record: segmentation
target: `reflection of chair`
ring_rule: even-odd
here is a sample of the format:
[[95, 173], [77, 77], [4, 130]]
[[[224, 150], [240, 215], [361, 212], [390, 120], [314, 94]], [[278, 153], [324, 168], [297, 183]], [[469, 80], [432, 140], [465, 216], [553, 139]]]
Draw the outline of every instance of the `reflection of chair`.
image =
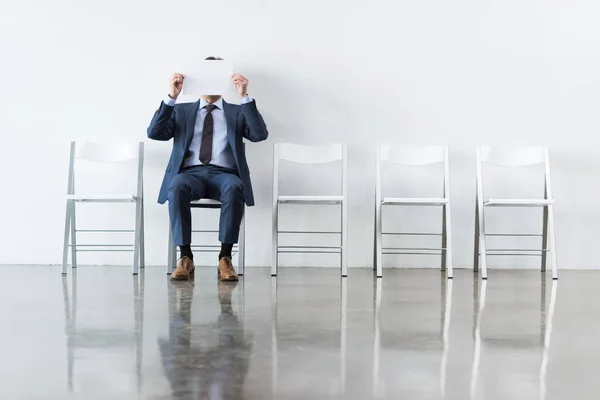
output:
[[[236, 399], [242, 398], [243, 383], [248, 372], [252, 342], [246, 335], [244, 320], [244, 297], [243, 282], [218, 282], [218, 295], [220, 306], [220, 312], [215, 322], [202, 325], [192, 325], [192, 306], [194, 298], [194, 281], [176, 282], [168, 281], [169, 338], [159, 338], [158, 343], [161, 360], [171, 388], [171, 399], [197, 399], [201, 398]], [[239, 305], [237, 314], [233, 311], [232, 294], [237, 285], [241, 286], [238, 299]], [[206, 315], [206, 304], [202, 304], [204, 313]]]
[[[275, 143], [274, 150], [273, 195], [272, 260], [271, 275], [276, 277], [278, 265], [278, 253], [339, 253], [341, 257], [341, 271], [342, 277], [347, 277], [347, 192], [346, 179], [347, 165], [346, 146], [341, 144], [334, 144], [326, 146], [307, 146], [285, 143]], [[305, 195], [283, 196], [279, 195], [279, 164], [280, 160], [303, 164], [319, 164], [342, 161], [341, 174], [341, 195], [311, 196]], [[278, 221], [280, 204], [301, 205], [340, 205], [341, 221], [340, 231], [331, 232], [313, 231], [280, 231]], [[295, 234], [341, 234], [341, 246], [279, 246], [279, 234]]]
[[[339, 365], [339, 379], [335, 388], [330, 388], [332, 392], [342, 395], [346, 393], [347, 366], [347, 282], [345, 279], [341, 281], [340, 296], [340, 314]], [[280, 395], [279, 390], [280, 375], [279, 362], [280, 347], [279, 342], [278, 315], [278, 306], [282, 300], [278, 298], [278, 283], [276, 279], [273, 279], [271, 289], [271, 326], [272, 384], [272, 392], [275, 398]], [[286, 338], [285, 343], [292, 348], [302, 348], [306, 349], [306, 346], [315, 346], [320, 345], [326, 348], [325, 350], [330, 350], [333, 346], [337, 346], [337, 341], [326, 333], [321, 331], [320, 339], [315, 339], [315, 335], [310, 335], [311, 338], [309, 344], [304, 340], [300, 343], [294, 343], [292, 338], [288, 335], [283, 334]], [[303, 370], [304, 382], [297, 382], [297, 375], [292, 375], [290, 380], [298, 383], [302, 387], [309, 387], [312, 394], [315, 389], [307, 380], [310, 377], [321, 377], [311, 370], [308, 376]], [[319, 346], [319, 354], [318, 359], [322, 365], [327, 358], [323, 348]], [[313, 352], [303, 351], [302, 354], [313, 354], [310, 358], [311, 367], [316, 367], [313, 362], [316, 358]], [[299, 361], [298, 356], [294, 360], [294, 366], [298, 369]], [[296, 392], [292, 394], [302, 399], [303, 395]], [[289, 348], [283, 351], [289, 356]], [[289, 391], [289, 385], [280, 385], [288, 388]]]
[[[234, 251], [238, 250], [238, 275], [244, 275], [245, 259], [245, 216], [241, 220], [239, 240], [238, 245], [234, 246]], [[178, 247], [174, 245], [172, 231], [171, 227], [169, 225], [168, 248], [168, 260], [166, 270], [166, 274], [171, 274], [176, 266]], [[221, 205], [220, 201], [209, 199], [202, 199], [191, 202], [191, 208], [208, 209], [220, 209]], [[220, 245], [193, 245], [190, 247], [200, 249], [196, 251], [205, 252], [218, 253], [220, 250]], [[218, 230], [192, 230], [193, 233], [218, 233]]]
[[[137, 275], [140, 265], [144, 267], [144, 222], [143, 199], [143, 161], [144, 151], [143, 142], [131, 144], [127, 143], [116, 144], [79, 143], [71, 142], [68, 178], [68, 184], [63, 252], [63, 261], [61, 271], [63, 275], [67, 273], [68, 249], [71, 248], [72, 268], [77, 267], [76, 255], [78, 247], [83, 247], [82, 251], [133, 251], [134, 255], [133, 264], [133, 274]], [[119, 163], [129, 161], [137, 158], [137, 187], [135, 193], [119, 194], [85, 194], [75, 193], [75, 160], [80, 160], [98, 163]], [[135, 230], [77, 230], [75, 214], [77, 202], [98, 203], [135, 203]], [[102, 232], [134, 232], [135, 237], [133, 246], [129, 245], [109, 244], [77, 244], [76, 236], [77, 232], [97, 233]]]
[[[503, 255], [534, 256], [541, 252], [542, 261], [540, 270], [545, 271], [547, 262], [547, 252], [550, 252], [550, 259], [552, 270], [552, 277], [557, 280], [557, 270], [553, 206], [554, 202], [551, 185], [548, 149], [543, 147], [527, 147], [512, 149], [501, 149], [485, 146], [477, 148], [476, 212], [474, 250], [474, 269], [478, 270], [481, 265], [482, 279], [487, 279], [487, 255]], [[521, 167], [539, 164], [544, 164], [545, 169], [544, 188], [544, 199], [510, 199], [504, 198], [500, 199], [484, 198], [483, 187], [483, 164], [488, 164], [506, 167]], [[543, 207], [543, 234], [491, 234], [485, 231], [485, 216], [484, 207]], [[542, 237], [542, 249], [488, 249], [486, 245], [486, 237], [506, 237]]]
[[[432, 350], [435, 352], [439, 351], [436, 343], [435, 348], [431, 349], [431, 342], [438, 343], [434, 340], [439, 338], [441, 333], [441, 345], [442, 345], [440, 361], [440, 392], [443, 399], [445, 397], [448, 363], [449, 339], [449, 332], [451, 317], [453, 281], [444, 278], [442, 281], [442, 313], [441, 332], [425, 336], [421, 333], [415, 338], [411, 337], [410, 339], [399, 337], [398, 339], [403, 342], [410, 342], [410, 348], [409, 350], [417, 354], [419, 359], [424, 359], [420, 353], [428, 353]], [[376, 280], [375, 287], [373, 310], [374, 322], [373, 351], [373, 397], [380, 397], [382, 389], [380, 374], [381, 366], [381, 348], [386, 346], [382, 343], [381, 326], [381, 314], [382, 284], [381, 280]], [[393, 345], [388, 345], [389, 351]], [[420, 344], [419, 339], [424, 339]]]
[[72, 293], [70, 298], [66, 276], [62, 279], [65, 319], [66, 323], [65, 331], [67, 338], [67, 351], [68, 385], [71, 392], [74, 386], [75, 353], [77, 349], [98, 350], [105, 354], [108, 349], [134, 348], [135, 353], [135, 362], [137, 389], [141, 392], [142, 382], [142, 363], [143, 339], [144, 277], [133, 279], [133, 302], [134, 324], [133, 329], [111, 329], [98, 327], [82, 328], [77, 326], [77, 274], [73, 271], [72, 278]]
[[[486, 304], [487, 288], [487, 281], [483, 280], [478, 294], [479, 280], [475, 279], [473, 292], [474, 300], [474, 319], [473, 324], [474, 346], [471, 376], [471, 399], [478, 398], [476, 394], [481, 366], [482, 350], [484, 343], [487, 349], [496, 349], [503, 353], [508, 349], [513, 353], [517, 351], [524, 351], [541, 347], [542, 352], [538, 376], [539, 383], [540, 399], [545, 399], [547, 369], [552, 329], [556, 302], [557, 282], [552, 280], [552, 284], [548, 309], [546, 309], [547, 296], [545, 275], [542, 277], [540, 312], [541, 319], [540, 330], [540, 339], [526, 338], [482, 338], [482, 319]], [[494, 366], [494, 376], [500, 375], [498, 369]]]
[[[377, 148], [376, 167], [375, 230], [375, 252], [374, 262], [378, 278], [382, 276], [382, 254], [401, 254], [442, 255], [442, 270], [447, 270], [447, 278], [453, 278], [450, 203], [448, 148], [441, 146], [419, 147], [411, 147], [384, 145]], [[441, 248], [382, 248], [382, 235], [423, 236], [439, 236], [439, 234], [432, 233], [396, 232], [382, 232], [382, 206], [442, 206], [442, 239]], [[443, 164], [443, 183], [442, 196], [437, 198], [402, 198], [382, 197], [381, 171], [382, 161], [403, 166], [424, 166], [441, 163]]]

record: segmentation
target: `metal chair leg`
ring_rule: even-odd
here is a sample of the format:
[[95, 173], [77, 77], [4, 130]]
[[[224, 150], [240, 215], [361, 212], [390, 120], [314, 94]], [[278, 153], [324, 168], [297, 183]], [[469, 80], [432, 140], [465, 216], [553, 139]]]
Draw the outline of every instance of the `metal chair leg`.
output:
[[543, 207], [543, 208], [543, 220], [542, 241], [541, 272], [545, 272], [547, 264], [548, 242], [548, 206]]
[[145, 217], [144, 206], [143, 198], [141, 201], [141, 226], [140, 247], [140, 268], [145, 268], [145, 240], [144, 221]]
[[347, 277], [348, 269], [348, 246], [347, 223], [347, 204], [345, 200], [342, 203], [342, 221], [341, 225], [342, 241], [341, 264], [341, 277]]
[[139, 271], [140, 255], [141, 233], [141, 201], [137, 199], [135, 207], [135, 231], [134, 254], [132, 273], [133, 275], [137, 275]]
[[441, 263], [441, 269], [442, 271], [446, 270], [446, 260], [447, 256], [446, 252], [447, 244], [447, 237], [446, 235], [447, 231], [446, 220], [446, 216], [447, 212], [446, 205], [442, 205], [442, 243], [441, 248], [442, 246]]
[[479, 271], [479, 217], [479, 213], [478, 208], [479, 210], [477, 199], [476, 201], [475, 217], [474, 238], [474, 260], [473, 267], [474, 271]]
[[373, 234], [374, 232], [373, 241], [373, 265], [372, 270], [375, 271], [377, 270], [377, 225], [376, 221], [377, 215], [376, 208], [374, 212], [373, 227]]
[[375, 232], [376, 238], [375, 242], [376, 246], [375, 250], [376, 264], [376, 274], [378, 278], [382, 277], [382, 231], [382, 207], [380, 202], [376, 204], [375, 217]]
[[245, 215], [244, 215], [241, 222], [240, 228], [240, 232], [238, 244], [238, 266], [239, 264], [238, 271], [238, 275], [243, 276], [245, 271]]
[[453, 250], [452, 243], [451, 218], [451, 211], [448, 204], [445, 208], [445, 231], [446, 239], [444, 247], [447, 249], [444, 251], [445, 257], [445, 266], [448, 280], [453, 278]]
[[77, 268], [77, 256], [76, 225], [76, 203], [73, 201], [71, 201], [71, 248], [72, 268]]
[[71, 205], [71, 201], [67, 200], [66, 204], [65, 221], [64, 239], [63, 246], [63, 258], [61, 272], [62, 275], [66, 275], [67, 273], [68, 256], [70, 231], [71, 215], [70, 209]]
[[277, 276], [278, 268], [278, 213], [279, 205], [275, 204], [273, 208], [272, 223], [273, 224], [272, 229], [272, 257], [271, 272], [271, 276]]
[[552, 275], [553, 279], [558, 279], [557, 262], [556, 249], [555, 228], [553, 208], [551, 204], [548, 208], [548, 216], [550, 247], [550, 252], [552, 271]]
[[486, 260], [487, 253], [485, 239], [486, 241], [485, 234], [484, 214], [482, 205], [480, 202], [479, 207], [478, 216], [479, 214], [479, 240], [480, 258], [481, 268], [482, 276], [481, 274], [482, 279], [487, 279], [487, 258]]
[[173, 272], [174, 267], [176, 260], [175, 261], [176, 256], [176, 252], [171, 225], [169, 224], [168, 247], [168, 257], [166, 265], [166, 274], [169, 275]]

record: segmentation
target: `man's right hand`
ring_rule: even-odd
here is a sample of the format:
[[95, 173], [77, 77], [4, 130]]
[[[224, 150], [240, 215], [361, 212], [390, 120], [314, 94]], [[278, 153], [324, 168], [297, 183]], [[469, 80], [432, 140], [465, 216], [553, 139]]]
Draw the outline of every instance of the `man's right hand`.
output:
[[172, 78], [171, 80], [170, 87], [170, 92], [169, 96], [173, 99], [177, 99], [177, 98], [181, 92], [183, 85], [184, 76], [180, 73], [175, 73]]

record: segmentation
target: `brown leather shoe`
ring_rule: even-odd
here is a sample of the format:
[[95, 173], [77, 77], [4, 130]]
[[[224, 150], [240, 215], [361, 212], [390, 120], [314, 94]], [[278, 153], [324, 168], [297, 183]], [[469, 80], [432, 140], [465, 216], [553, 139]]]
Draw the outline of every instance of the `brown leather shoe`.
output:
[[171, 276], [171, 280], [186, 280], [193, 279], [194, 275], [195, 267], [192, 259], [186, 256], [183, 256], [178, 260], [176, 269]]
[[218, 276], [221, 281], [238, 281], [238, 276], [235, 270], [229, 257], [222, 257], [219, 262], [218, 272]]

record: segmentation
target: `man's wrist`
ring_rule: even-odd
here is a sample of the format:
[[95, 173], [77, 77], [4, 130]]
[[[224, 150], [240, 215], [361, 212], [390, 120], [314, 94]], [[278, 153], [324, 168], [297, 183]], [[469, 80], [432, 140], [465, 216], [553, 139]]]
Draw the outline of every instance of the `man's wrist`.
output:
[[163, 101], [166, 105], [170, 106], [174, 106], [176, 103], [176, 98], [171, 97], [171, 95], [168, 95]]
[[251, 103], [253, 101], [252, 96], [251, 98], [249, 94], [244, 95], [246, 96], [241, 97], [240, 101], [240, 105], [241, 104]]

